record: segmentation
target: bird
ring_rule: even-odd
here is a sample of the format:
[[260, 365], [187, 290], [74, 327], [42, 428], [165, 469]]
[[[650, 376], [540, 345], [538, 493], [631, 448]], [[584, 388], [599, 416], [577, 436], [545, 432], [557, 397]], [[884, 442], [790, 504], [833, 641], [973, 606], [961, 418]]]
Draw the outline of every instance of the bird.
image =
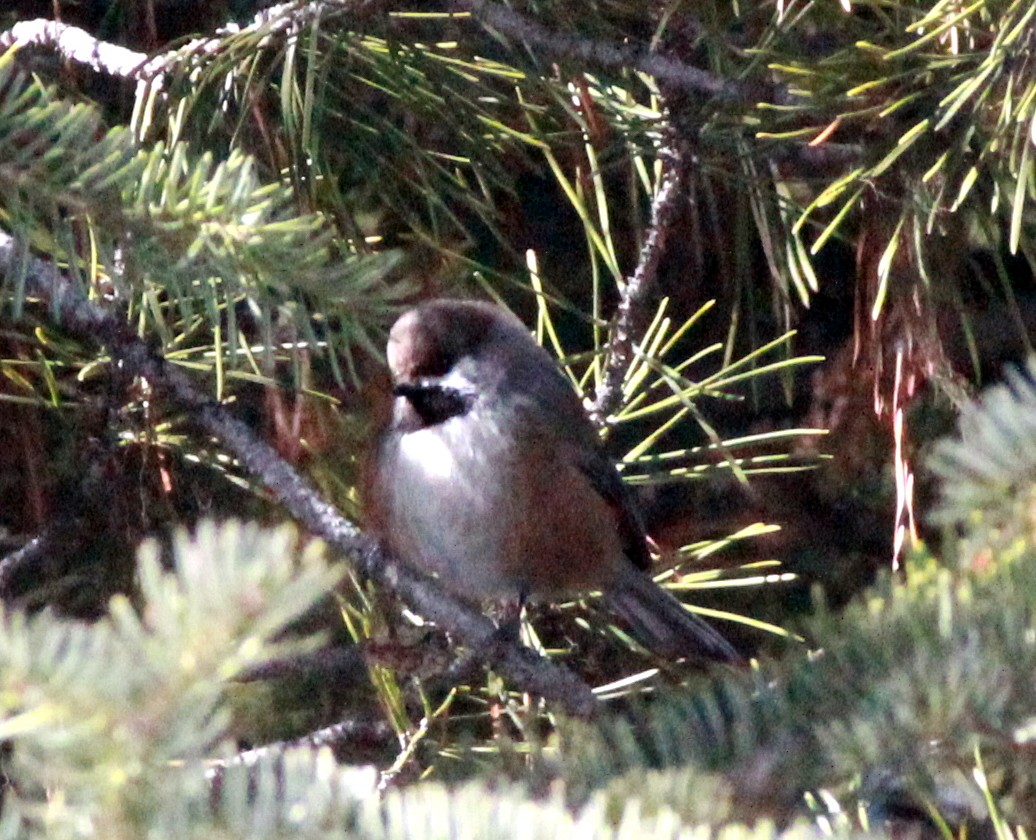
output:
[[404, 312], [391, 327], [386, 353], [393, 384], [392, 414], [375, 445], [364, 505], [368, 526], [388, 551], [404, 563], [438, 577], [444, 587], [467, 602], [552, 600], [599, 590], [606, 608], [625, 622], [634, 638], [658, 656], [695, 662], [741, 662], [741, 656], [722, 635], [651, 578], [648, 541], [634, 498], [605, 450], [576, 393], [553, 360], [515, 315], [494, 303], [458, 299], [432, 299]]

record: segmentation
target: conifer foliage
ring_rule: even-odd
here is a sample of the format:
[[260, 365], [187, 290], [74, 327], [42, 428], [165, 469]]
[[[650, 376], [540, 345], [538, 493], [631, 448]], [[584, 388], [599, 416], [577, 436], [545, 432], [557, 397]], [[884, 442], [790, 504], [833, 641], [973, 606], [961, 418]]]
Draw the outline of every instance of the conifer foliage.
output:
[[[1036, 362], [970, 400], [969, 373], [1030, 349], [1036, 245], [1036, 8], [1030, 0], [753, 0], [736, 4], [573, 0], [335, 0], [52, 3], [61, 20], [34, 20], [21, 0], [0, 8], [0, 425], [11, 433], [0, 441], [0, 837], [553, 837], [826, 836], [917, 829], [931, 836], [1022, 836], [1036, 821], [1036, 515]], [[519, 648], [476, 611], [385, 556], [364, 537], [357, 496], [381, 394], [384, 330], [405, 304], [422, 297], [475, 294], [505, 301], [525, 317], [582, 397], [628, 481], [648, 499], [725, 480], [751, 500], [760, 484], [864, 454], [853, 432], [866, 415], [886, 436], [873, 481], [817, 479], [816, 499], [887, 489], [889, 547], [903, 564], [838, 609], [814, 591], [808, 617], [784, 608], [796, 571], [767, 553], [773, 526], [744, 516], [723, 535], [705, 529], [660, 550], [658, 577], [761, 653], [749, 667], [701, 673], [656, 660], [585, 600], [533, 609]], [[314, 735], [329, 707], [348, 724], [372, 715], [388, 734], [368, 753]], [[958, 430], [930, 448], [906, 409], [920, 393], [961, 414]], [[818, 310], [834, 299], [852, 299], [846, 333], [831, 337]], [[844, 372], [802, 382], [824, 352], [846, 361]], [[930, 478], [938, 503], [915, 511], [914, 474]], [[825, 564], [853, 533], [840, 542], [807, 532]], [[724, 595], [766, 588], [754, 603]], [[310, 533], [270, 525], [290, 516]]]

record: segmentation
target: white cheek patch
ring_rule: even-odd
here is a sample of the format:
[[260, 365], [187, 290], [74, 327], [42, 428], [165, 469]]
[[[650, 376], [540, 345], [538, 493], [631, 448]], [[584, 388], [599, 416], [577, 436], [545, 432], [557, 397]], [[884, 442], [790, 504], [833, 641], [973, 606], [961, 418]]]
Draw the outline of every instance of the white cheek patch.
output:
[[448, 441], [441, 431], [420, 430], [404, 434], [400, 441], [400, 453], [404, 461], [410, 465], [410, 469], [430, 481], [446, 481], [453, 475], [456, 465], [455, 456]]

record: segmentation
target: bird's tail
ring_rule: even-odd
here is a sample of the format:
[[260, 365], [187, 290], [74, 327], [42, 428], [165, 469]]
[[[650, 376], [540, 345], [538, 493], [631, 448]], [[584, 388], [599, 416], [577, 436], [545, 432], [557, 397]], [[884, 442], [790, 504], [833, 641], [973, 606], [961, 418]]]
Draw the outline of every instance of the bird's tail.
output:
[[670, 593], [658, 585], [646, 574], [630, 564], [622, 573], [618, 581], [604, 593], [603, 598], [606, 605], [627, 623], [633, 636], [657, 655], [672, 658], [685, 658], [702, 663], [710, 661], [733, 663], [742, 662], [743, 658], [711, 625], [690, 611]]

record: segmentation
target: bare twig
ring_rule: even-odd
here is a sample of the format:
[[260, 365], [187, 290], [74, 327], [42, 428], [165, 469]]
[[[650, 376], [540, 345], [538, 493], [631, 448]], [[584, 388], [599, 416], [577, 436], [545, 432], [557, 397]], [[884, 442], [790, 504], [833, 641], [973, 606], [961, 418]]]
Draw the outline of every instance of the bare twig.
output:
[[389, 747], [397, 742], [396, 734], [386, 720], [348, 720], [309, 733], [300, 738], [289, 741], [277, 742], [242, 751], [229, 759], [209, 762], [207, 776], [217, 790], [228, 768], [240, 766], [251, 769], [264, 760], [281, 759], [292, 749], [307, 748], [315, 751], [325, 747], [335, 748], [355, 744]]
[[605, 368], [590, 411], [591, 418], [599, 426], [604, 425], [608, 418], [621, 404], [623, 382], [635, 355], [635, 342], [641, 338], [647, 322], [646, 309], [656, 286], [658, 268], [664, 253], [669, 232], [676, 218], [686, 182], [687, 165], [677, 146], [659, 151], [664, 167], [652, 207], [651, 224], [641, 250], [636, 268], [624, 286], [607, 350]]
[[650, 50], [642, 46], [590, 39], [578, 34], [556, 32], [504, 5], [483, 0], [453, 0], [451, 7], [457, 11], [468, 12], [478, 21], [502, 34], [523, 41], [537, 53], [547, 58], [578, 61], [589, 66], [599, 68], [639, 70], [672, 87], [687, 92], [707, 95], [721, 99], [747, 103], [755, 102], [760, 92], [756, 87], [720, 77], [676, 59]]
[[446, 629], [474, 651], [484, 651], [484, 660], [522, 688], [554, 702], [574, 715], [589, 716], [597, 705], [589, 687], [571, 672], [517, 644], [499, 645], [494, 626], [487, 618], [443, 591], [436, 581], [396, 561], [331, 506], [299, 474], [245, 424], [231, 416], [225, 408], [198, 390], [184, 372], [166, 361], [134, 334], [125, 322], [88, 299], [82, 290], [50, 263], [29, 255], [24, 245], [0, 231], [0, 276], [23, 278], [27, 293], [44, 301], [58, 324], [69, 333], [106, 345], [115, 363], [124, 366], [127, 373], [147, 379], [157, 391], [188, 409], [194, 420], [223, 444], [253, 476], [260, 480], [295, 518], [309, 530], [352, 558], [359, 571], [394, 590], [421, 614]]

